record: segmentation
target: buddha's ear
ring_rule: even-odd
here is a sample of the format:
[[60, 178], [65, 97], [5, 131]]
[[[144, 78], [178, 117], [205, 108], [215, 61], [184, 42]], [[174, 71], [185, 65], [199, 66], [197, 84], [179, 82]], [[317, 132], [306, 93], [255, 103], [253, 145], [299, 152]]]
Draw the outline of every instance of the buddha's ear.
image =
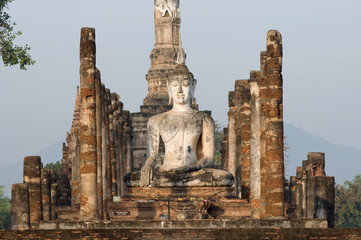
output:
[[169, 100], [168, 104], [171, 105], [172, 103], [171, 89], [170, 85], [170, 81], [168, 79], [167, 83], [167, 87], [168, 91]]
[[192, 85], [192, 101], [195, 95], [195, 93], [197, 82], [197, 81], [198, 80], [194, 79]]

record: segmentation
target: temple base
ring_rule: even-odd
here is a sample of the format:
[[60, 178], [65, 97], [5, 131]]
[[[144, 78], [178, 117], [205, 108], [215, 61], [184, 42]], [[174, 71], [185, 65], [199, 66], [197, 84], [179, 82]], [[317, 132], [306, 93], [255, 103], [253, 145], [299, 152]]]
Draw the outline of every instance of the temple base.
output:
[[[196, 171], [176, 174], [171, 172], [166, 171], [162, 172], [156, 170], [154, 171], [152, 179], [150, 183], [150, 187], [164, 188], [177, 187], [230, 187], [234, 184], [234, 179], [232, 174], [226, 171], [210, 168], [206, 168]], [[140, 172], [134, 172], [126, 175], [125, 178], [126, 185], [129, 187], [141, 187], [141, 176]]]

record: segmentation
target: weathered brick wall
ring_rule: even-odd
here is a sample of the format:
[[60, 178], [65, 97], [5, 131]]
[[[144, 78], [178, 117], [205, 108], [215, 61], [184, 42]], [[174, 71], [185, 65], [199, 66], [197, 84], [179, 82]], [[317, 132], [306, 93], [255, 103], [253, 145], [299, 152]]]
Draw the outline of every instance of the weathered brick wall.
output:
[[297, 239], [301, 240], [306, 239], [312, 239], [316, 240], [321, 239], [348, 240], [357, 240], [361, 239], [361, 228], [337, 228], [333, 229], [186, 229], [164, 229], [160, 230], [156, 229], [136, 229], [114, 230], [105, 229], [99, 230], [62, 230], [22, 231], [0, 231], [0, 239], [45, 239], [49, 240], [62, 239], [66, 239], [70, 240], [75, 239], [95, 239], [100, 240], [125, 239], [152, 239], [157, 240], [170, 239], [174, 240], [179, 239], [217, 239], [221, 240], [226, 239], [241, 239], [239, 240], [248, 239], [266, 239], [270, 240], [275, 239]]

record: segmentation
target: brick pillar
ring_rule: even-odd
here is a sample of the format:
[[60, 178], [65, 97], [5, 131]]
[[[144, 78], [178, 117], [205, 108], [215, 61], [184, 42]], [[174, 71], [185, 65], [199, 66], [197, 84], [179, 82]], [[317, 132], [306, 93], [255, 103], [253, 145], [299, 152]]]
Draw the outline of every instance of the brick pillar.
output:
[[101, 83], [101, 107], [102, 105], [101, 114], [102, 112], [101, 117], [102, 125], [101, 123], [102, 137], [102, 178], [103, 198], [103, 219], [106, 220], [107, 216], [106, 217], [107, 207], [107, 190], [108, 192], [107, 183], [107, 133], [106, 122], [107, 124], [106, 104], [105, 85]]
[[102, 185], [103, 187], [102, 168], [102, 109], [101, 92], [102, 88], [101, 83], [101, 75], [100, 70], [96, 69], [95, 81], [96, 101], [96, 128], [97, 150], [97, 184], [98, 202], [98, 206], [99, 216], [101, 220], [103, 216], [103, 190]]
[[290, 188], [289, 192], [290, 190], [290, 197], [289, 201], [291, 206], [296, 206], [296, 184], [297, 180], [296, 176], [291, 176], [290, 178], [290, 182], [289, 184]]
[[129, 120], [130, 115], [129, 111], [125, 111], [123, 110], [120, 117], [120, 127], [119, 131], [120, 135], [120, 180], [121, 192], [120, 196], [123, 197], [125, 194], [125, 186], [124, 177], [126, 173], [130, 173], [132, 170], [132, 164], [133, 166], [132, 159], [131, 134], [132, 130], [132, 129], [130, 125], [130, 118]]
[[267, 35], [267, 46], [266, 57], [262, 77], [259, 82], [260, 90], [261, 112], [261, 201], [261, 218], [277, 218], [284, 217], [284, 167], [283, 144], [283, 85], [281, 70], [282, 72], [282, 41], [281, 34], [275, 30], [270, 30]]
[[21, 184], [12, 184], [12, 188], [11, 193], [12, 191], [11, 200], [11, 230], [29, 230], [30, 226], [29, 205], [29, 186], [26, 182]]
[[112, 196], [118, 196], [117, 174], [117, 163], [116, 159], [115, 132], [115, 114], [114, 114], [116, 102], [115, 96], [113, 93], [109, 96], [111, 97], [111, 102], [109, 116], [109, 123], [110, 143], [110, 150], [111, 170], [111, 186]]
[[46, 221], [50, 221], [51, 219], [51, 186], [52, 175], [54, 174], [54, 170], [46, 169], [42, 169], [41, 174], [41, 187], [42, 195], [43, 215], [43, 220]]
[[57, 204], [56, 205], [57, 199], [57, 185], [58, 185], [57, 183], [53, 183], [52, 185], [51, 183], [51, 216], [51, 220], [56, 220], [57, 218], [56, 208]]
[[116, 95], [116, 109], [113, 114], [114, 118], [113, 117], [113, 122], [114, 130], [113, 128], [114, 142], [114, 152], [116, 167], [115, 172], [116, 170], [116, 188], [117, 196], [121, 196], [122, 187], [121, 184], [121, 179], [122, 175], [121, 173], [122, 169], [121, 164], [121, 134], [119, 118], [120, 118], [121, 110], [119, 103], [119, 97], [120, 96]]
[[329, 227], [334, 227], [335, 216], [334, 215], [335, 200], [334, 177], [325, 176], [325, 170], [324, 172], [325, 162], [325, 154], [320, 152], [312, 152], [307, 154], [307, 160], [303, 161], [303, 167], [302, 165], [303, 175], [303, 179], [305, 183], [305, 192], [306, 196], [304, 206], [305, 204], [304, 210], [306, 214], [304, 214], [307, 219], [327, 219]]
[[239, 126], [239, 131], [237, 135], [240, 140], [240, 144], [236, 147], [241, 149], [238, 158], [238, 166], [240, 166], [240, 174], [241, 178], [239, 191], [241, 192], [241, 199], [249, 199], [250, 195], [250, 164], [251, 142], [251, 104], [250, 85], [249, 80], [237, 80], [236, 84], [237, 104], [239, 109], [237, 120]]
[[250, 84], [251, 106], [251, 152], [250, 156], [251, 160], [250, 167], [250, 193], [251, 213], [253, 219], [260, 219], [260, 201], [261, 193], [260, 195], [261, 187], [261, 171], [260, 167], [261, 151], [260, 130], [261, 126], [260, 119], [260, 108], [259, 87], [258, 82], [260, 75], [260, 71], [252, 71], [250, 78]]
[[80, 53], [80, 97], [81, 101], [80, 124], [80, 188], [81, 192], [80, 213], [80, 220], [94, 220], [98, 219], [98, 205], [97, 182], [97, 155], [96, 151], [97, 147], [96, 142], [96, 108], [95, 79], [96, 66], [95, 68], [95, 29], [91, 28], [81, 28]]
[[125, 149], [124, 150], [126, 153], [125, 162], [126, 160], [126, 165], [125, 169], [124, 174], [127, 173], [132, 172], [133, 169], [132, 168], [133, 164], [132, 159], [133, 161], [132, 154], [132, 150], [131, 141], [132, 137], [131, 135], [132, 131], [132, 127], [130, 125], [130, 121], [129, 116], [130, 118], [130, 114], [128, 111], [124, 111], [124, 113], [126, 116], [126, 121], [124, 125], [123, 126], [123, 144]]
[[234, 101], [235, 96], [235, 92], [233, 92], [235, 91], [229, 92], [229, 97], [228, 95], [229, 101], [228, 123], [228, 166], [227, 171], [228, 171], [234, 176], [235, 180], [235, 182], [233, 186], [235, 187], [235, 193], [238, 197], [237, 184], [237, 162], [236, 158], [237, 144], [236, 123], [236, 113]]
[[24, 158], [24, 168], [23, 181], [28, 184], [29, 188], [29, 205], [30, 223], [37, 223], [43, 220], [42, 204], [41, 183], [41, 171], [42, 167], [41, 158], [38, 156], [29, 156]]
[[295, 198], [296, 204], [296, 218], [299, 219], [303, 219], [304, 213], [304, 206], [303, 208], [304, 196], [303, 185], [302, 180], [303, 176], [302, 167], [297, 167], [296, 176], [296, 194]]
[[335, 227], [335, 181], [334, 177], [328, 176], [316, 176], [315, 179], [315, 219], [327, 219], [328, 223], [328, 227], [332, 228]]
[[323, 176], [327, 175], [325, 173], [324, 167], [325, 169], [325, 153], [319, 152], [309, 152], [307, 155], [308, 166], [309, 164], [308, 171], [310, 171], [311, 172], [307, 175], [318, 176]]
[[107, 135], [106, 133], [107, 139], [106, 143], [107, 153], [107, 200], [110, 201], [112, 200], [112, 195], [113, 197], [112, 190], [112, 174], [111, 155], [111, 133], [110, 129], [111, 121], [111, 116], [110, 112], [111, 108], [111, 98], [110, 91], [109, 89], [105, 89], [105, 93], [106, 119], [106, 129]]
[[222, 146], [222, 150], [221, 155], [222, 153], [221, 165], [221, 169], [224, 170], [228, 170], [228, 151], [228, 144], [229, 146], [228, 139], [228, 127], [227, 127], [223, 129], [223, 137]]

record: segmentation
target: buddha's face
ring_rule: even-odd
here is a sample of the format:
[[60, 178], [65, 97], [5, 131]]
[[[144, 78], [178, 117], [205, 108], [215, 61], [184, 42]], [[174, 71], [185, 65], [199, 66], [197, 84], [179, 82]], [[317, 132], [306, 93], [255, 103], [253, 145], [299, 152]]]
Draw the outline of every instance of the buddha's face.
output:
[[171, 78], [169, 84], [169, 89], [171, 97], [173, 100], [174, 104], [183, 104], [181, 105], [189, 104], [190, 102], [191, 97], [192, 93], [192, 83], [190, 78], [186, 75], [176, 75]]

